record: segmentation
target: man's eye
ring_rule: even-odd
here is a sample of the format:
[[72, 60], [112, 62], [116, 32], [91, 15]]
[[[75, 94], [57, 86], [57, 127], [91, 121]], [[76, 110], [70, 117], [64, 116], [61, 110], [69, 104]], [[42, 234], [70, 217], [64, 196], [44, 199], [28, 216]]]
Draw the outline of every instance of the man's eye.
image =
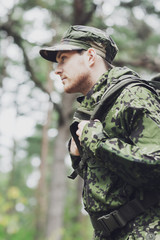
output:
[[61, 57], [61, 62], [65, 62], [64, 61], [66, 57], [64, 56]]

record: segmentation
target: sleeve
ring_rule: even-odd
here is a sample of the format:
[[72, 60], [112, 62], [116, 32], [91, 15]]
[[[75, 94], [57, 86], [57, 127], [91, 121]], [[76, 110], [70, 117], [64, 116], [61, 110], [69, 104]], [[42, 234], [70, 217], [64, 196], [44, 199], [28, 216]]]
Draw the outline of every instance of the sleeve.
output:
[[153, 94], [148, 90], [142, 87], [132, 87], [134, 88], [122, 92], [117, 101], [117, 109], [119, 109], [119, 114], [116, 116], [120, 116], [117, 122], [121, 121], [121, 127], [127, 131], [129, 141], [125, 141], [125, 138], [114, 137], [110, 138], [103, 127], [105, 125], [100, 122], [91, 122], [85, 125], [81, 138], [81, 144], [84, 150], [88, 152], [91, 158], [97, 159], [97, 161], [104, 163], [104, 167], [108, 168], [122, 178], [123, 180], [136, 187], [141, 187], [149, 189], [154, 189], [159, 186], [160, 178], [160, 107]]
[[79, 175], [83, 178], [83, 174], [82, 169], [79, 168], [79, 164], [81, 160], [81, 158], [82, 157], [71, 154], [70, 150], [71, 142], [71, 138], [68, 143], [68, 151], [71, 159], [72, 167], [73, 169], [77, 171]]

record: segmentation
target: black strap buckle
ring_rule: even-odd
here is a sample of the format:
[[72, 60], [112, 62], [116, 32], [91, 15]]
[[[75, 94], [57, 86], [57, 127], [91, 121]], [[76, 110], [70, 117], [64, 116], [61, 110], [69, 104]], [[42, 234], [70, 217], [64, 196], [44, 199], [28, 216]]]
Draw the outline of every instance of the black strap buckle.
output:
[[109, 214], [103, 216], [99, 218], [98, 219], [98, 220], [101, 224], [102, 228], [103, 226], [103, 231], [105, 235], [105, 236], [109, 236], [114, 230], [124, 227], [127, 223], [127, 219], [126, 221], [119, 212], [120, 211], [116, 210], [114, 211]]

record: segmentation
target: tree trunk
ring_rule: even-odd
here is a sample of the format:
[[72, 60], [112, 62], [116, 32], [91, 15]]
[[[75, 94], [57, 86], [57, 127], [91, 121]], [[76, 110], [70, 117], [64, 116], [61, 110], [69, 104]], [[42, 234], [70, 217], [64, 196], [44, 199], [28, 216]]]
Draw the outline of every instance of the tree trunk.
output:
[[[53, 109], [53, 103], [48, 102], [48, 109], [46, 113], [46, 118], [45, 123], [43, 126], [42, 136], [41, 153], [41, 162], [39, 170], [40, 170], [40, 177], [37, 189], [36, 196], [37, 200], [36, 217], [36, 227], [35, 240], [37, 240], [44, 239], [45, 233], [46, 220], [47, 204], [47, 186], [46, 181], [47, 161], [49, 144], [48, 135], [48, 130], [50, 126]], [[50, 94], [54, 86], [53, 85], [52, 81], [50, 78], [48, 73], [48, 77], [46, 90], [47, 89]], [[48, 72], [50, 72], [51, 70], [51, 65], [49, 65], [49, 67]]]
[[52, 167], [52, 173], [51, 184], [49, 194], [49, 199], [48, 214], [47, 219], [46, 236], [47, 240], [60, 240], [62, 236], [63, 232], [63, 215], [65, 202], [66, 186], [66, 170], [64, 161], [67, 151], [66, 142], [68, 138], [69, 134], [68, 128], [69, 128], [70, 119], [71, 111], [72, 111], [71, 107], [75, 98], [75, 96], [73, 95], [69, 95], [63, 94], [63, 98], [62, 102], [63, 110], [62, 120], [60, 125], [58, 129], [58, 134], [54, 148], [54, 159]]
[[39, 170], [40, 170], [40, 179], [38, 184], [37, 193], [37, 197], [36, 195], [37, 200], [36, 217], [36, 231], [35, 238], [36, 240], [45, 239], [43, 238], [45, 231], [46, 220], [47, 200], [47, 193], [46, 174], [46, 170], [48, 151], [48, 130], [50, 125], [52, 112], [52, 108], [50, 105], [47, 114], [46, 124], [43, 127], [42, 145], [41, 150], [41, 162]]

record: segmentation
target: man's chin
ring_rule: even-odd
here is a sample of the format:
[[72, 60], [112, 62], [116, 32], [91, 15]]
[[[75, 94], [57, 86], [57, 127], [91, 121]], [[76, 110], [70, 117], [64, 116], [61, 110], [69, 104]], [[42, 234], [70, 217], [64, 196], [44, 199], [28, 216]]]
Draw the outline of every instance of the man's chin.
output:
[[77, 92], [73, 90], [75, 89], [64, 87], [64, 91], [69, 94], [75, 93]]

